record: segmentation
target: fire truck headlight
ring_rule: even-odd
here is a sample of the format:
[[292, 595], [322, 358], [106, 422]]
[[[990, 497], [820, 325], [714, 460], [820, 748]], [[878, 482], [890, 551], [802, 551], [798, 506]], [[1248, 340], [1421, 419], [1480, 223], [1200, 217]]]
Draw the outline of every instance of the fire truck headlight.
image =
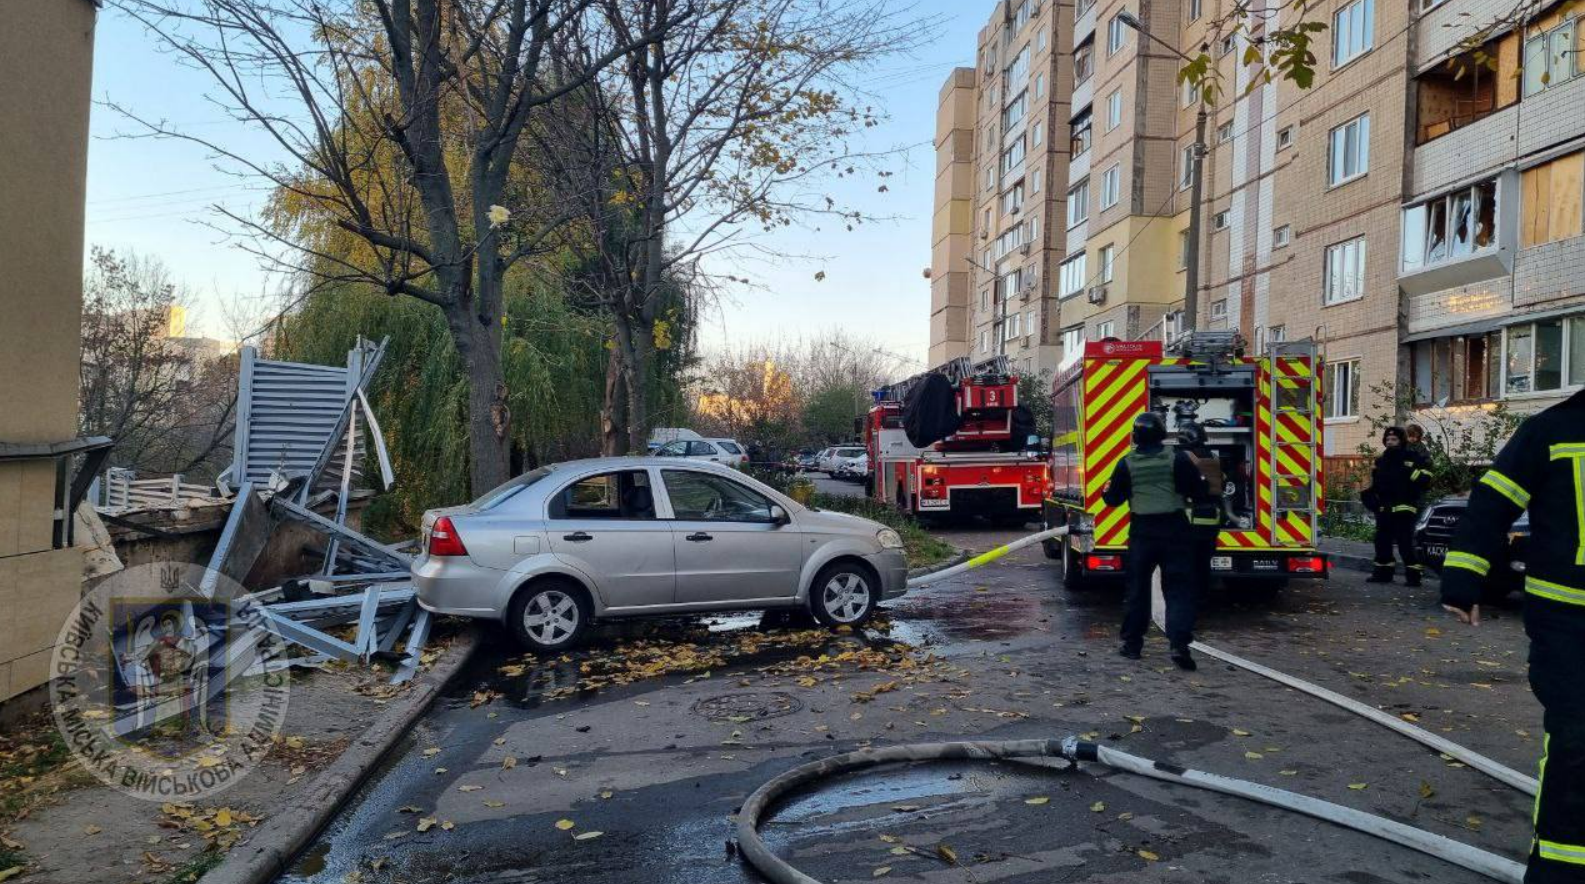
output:
[[895, 530], [888, 528], [883, 528], [876, 532], [876, 540], [882, 548], [891, 549], [900, 549], [904, 546], [902, 538]]

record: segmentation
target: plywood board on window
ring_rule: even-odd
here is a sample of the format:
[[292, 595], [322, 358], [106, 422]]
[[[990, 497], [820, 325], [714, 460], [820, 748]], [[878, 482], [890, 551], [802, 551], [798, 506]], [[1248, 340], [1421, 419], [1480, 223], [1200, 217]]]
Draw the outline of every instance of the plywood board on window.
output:
[[1559, 158], [1551, 163], [1551, 186], [1549, 242], [1580, 236], [1582, 232], [1582, 198], [1585, 194], [1585, 159], [1585, 151]]
[[1515, 31], [1503, 37], [1498, 43], [1496, 52], [1497, 58], [1496, 85], [1496, 107], [1500, 108], [1505, 107], [1518, 100], [1521, 81], [1519, 74], [1521, 62], [1520, 39]]
[[1549, 241], [1549, 224], [1551, 204], [1550, 193], [1551, 167], [1549, 163], [1524, 171], [1522, 177], [1521, 214], [1521, 246], [1529, 248]]

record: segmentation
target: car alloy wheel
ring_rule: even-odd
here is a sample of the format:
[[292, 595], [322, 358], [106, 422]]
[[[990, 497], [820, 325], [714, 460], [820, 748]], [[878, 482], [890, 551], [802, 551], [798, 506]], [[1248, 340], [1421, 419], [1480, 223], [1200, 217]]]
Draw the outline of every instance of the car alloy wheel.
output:
[[523, 626], [528, 635], [545, 646], [555, 646], [563, 643], [576, 633], [581, 619], [581, 613], [575, 600], [569, 595], [558, 590], [547, 590], [533, 596], [525, 607], [523, 614]]
[[873, 594], [868, 582], [861, 574], [851, 570], [842, 570], [830, 576], [821, 589], [820, 605], [831, 622], [844, 625], [859, 622], [867, 616], [873, 604]]

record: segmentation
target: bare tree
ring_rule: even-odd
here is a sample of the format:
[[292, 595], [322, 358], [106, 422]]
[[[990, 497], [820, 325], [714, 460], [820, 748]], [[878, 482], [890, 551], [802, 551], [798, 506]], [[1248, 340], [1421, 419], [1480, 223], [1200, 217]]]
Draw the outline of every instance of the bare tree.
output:
[[819, 190], [824, 179], [873, 171], [883, 183], [888, 173], [874, 168], [879, 155], [849, 151], [849, 140], [879, 121], [853, 81], [882, 56], [906, 51], [928, 35], [932, 27], [893, 3], [816, 0], [713, 0], [684, 22], [680, 0], [596, 0], [599, 26], [578, 31], [576, 47], [561, 61], [569, 71], [582, 71], [611, 53], [606, 43], [631, 44], [648, 34], [665, 35], [591, 80], [580, 92], [579, 115], [561, 115], [547, 137], [566, 151], [555, 173], [598, 249], [597, 270], [581, 277], [587, 299], [608, 312], [614, 324], [604, 414], [604, 451], [642, 450], [650, 418], [644, 375], [657, 350], [668, 347], [674, 325], [676, 280], [705, 276], [704, 258], [738, 248], [775, 249], [753, 237], [820, 215], [851, 227], [865, 218], [836, 204]]
[[[615, 61], [653, 41], [657, 32], [646, 27], [606, 41], [563, 80], [547, 76], [545, 61], [591, 15], [591, 0], [112, 0], [191, 65], [211, 75], [216, 90], [208, 97], [229, 115], [266, 135], [286, 160], [274, 163], [220, 140], [204, 138], [121, 107], [149, 135], [184, 139], [204, 146], [241, 175], [262, 179], [276, 190], [272, 216], [259, 219], [225, 213], [262, 259], [316, 283], [361, 283], [431, 304], [442, 311], [468, 375], [470, 481], [476, 492], [506, 480], [511, 418], [502, 361], [503, 281], [514, 265], [537, 253], [564, 218], [512, 177], [535, 111], [570, 94]], [[702, 0], [677, 3], [665, 26], [686, 24]]]

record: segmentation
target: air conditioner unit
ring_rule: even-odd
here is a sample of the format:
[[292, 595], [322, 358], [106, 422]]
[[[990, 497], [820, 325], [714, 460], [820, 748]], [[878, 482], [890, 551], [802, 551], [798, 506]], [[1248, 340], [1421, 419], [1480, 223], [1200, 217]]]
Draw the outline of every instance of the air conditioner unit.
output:
[[1087, 299], [1089, 303], [1097, 305], [1105, 303], [1109, 289], [1105, 286], [1095, 286], [1088, 289]]

